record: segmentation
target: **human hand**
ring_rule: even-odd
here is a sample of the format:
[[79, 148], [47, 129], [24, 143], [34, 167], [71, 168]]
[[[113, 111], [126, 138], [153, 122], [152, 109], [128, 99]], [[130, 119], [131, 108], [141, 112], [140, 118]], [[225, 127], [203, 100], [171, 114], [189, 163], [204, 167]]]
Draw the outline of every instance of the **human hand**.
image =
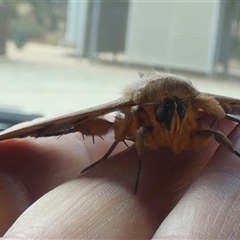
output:
[[[34, 139], [12, 140], [0, 142], [0, 174], [1, 186], [0, 191], [1, 230], [4, 237], [13, 238], [41, 238], [104, 239], [148, 239], [152, 237], [162, 239], [212, 239], [239, 238], [240, 202], [239, 192], [240, 178], [240, 159], [223, 147], [216, 150], [218, 146], [214, 139], [205, 147], [188, 151], [176, 156], [164, 148], [158, 151], [145, 151], [137, 196], [133, 194], [136, 178], [138, 159], [136, 151], [133, 147], [114, 156], [84, 174], [79, 176], [80, 171], [102, 156], [113, 141], [113, 136], [107, 136], [104, 141], [96, 139], [96, 145], [92, 144], [91, 139], [83, 141], [80, 134], [76, 133], [63, 136], [59, 138], [54, 137]], [[231, 133], [229, 137], [236, 149], [240, 151], [240, 129], [229, 121], [223, 120], [221, 124], [221, 129], [226, 134]], [[125, 147], [120, 145], [119, 152]]]

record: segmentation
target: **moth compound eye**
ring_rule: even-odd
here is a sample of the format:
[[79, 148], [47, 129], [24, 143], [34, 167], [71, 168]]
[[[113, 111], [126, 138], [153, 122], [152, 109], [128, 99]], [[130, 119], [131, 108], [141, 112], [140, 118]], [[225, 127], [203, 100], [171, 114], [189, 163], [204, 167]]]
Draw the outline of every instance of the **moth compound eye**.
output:
[[183, 103], [179, 103], [177, 106], [177, 111], [178, 115], [181, 120], [185, 117], [186, 111], [186, 107]]
[[166, 117], [167, 111], [165, 110], [167, 110], [163, 105], [159, 105], [156, 109], [156, 120], [159, 122], [164, 122], [164, 121]]
[[165, 102], [164, 104], [157, 106], [155, 113], [157, 121], [164, 124], [165, 128], [169, 131], [170, 131], [172, 120], [174, 114], [175, 108], [174, 102], [172, 101], [170, 102]]

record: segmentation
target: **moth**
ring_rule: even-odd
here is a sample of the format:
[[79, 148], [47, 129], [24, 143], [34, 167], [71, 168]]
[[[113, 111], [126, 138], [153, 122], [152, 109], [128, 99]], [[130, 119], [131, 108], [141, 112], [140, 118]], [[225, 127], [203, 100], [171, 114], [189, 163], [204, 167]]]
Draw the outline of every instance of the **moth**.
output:
[[[77, 131], [88, 136], [105, 136], [111, 129], [114, 132], [115, 140], [104, 156], [99, 160], [83, 170], [84, 172], [97, 165], [107, 159], [117, 145], [126, 140], [132, 140], [135, 144], [139, 157], [138, 167], [135, 188], [135, 193], [137, 192], [143, 153], [145, 148], [156, 150], [163, 147], [170, 148], [175, 154], [201, 146], [207, 143], [209, 139], [213, 137], [221, 144], [234, 154], [240, 157], [240, 153], [236, 151], [228, 138], [222, 132], [212, 129], [210, 125], [204, 127], [199, 125], [197, 120], [201, 111], [211, 115], [218, 119], [226, 118], [233, 121], [240, 122], [240, 100], [232, 98], [200, 92], [185, 78], [174, 75], [152, 71], [146, 74], [140, 74], [140, 79], [136, 83], [129, 86], [120, 99], [98, 106], [48, 120], [44, 120], [19, 129], [6, 131], [0, 133], [0, 140], [4, 140], [12, 138], [36, 137], [59, 136]], [[111, 112], [116, 112], [115, 119], [112, 123], [103, 116]]]

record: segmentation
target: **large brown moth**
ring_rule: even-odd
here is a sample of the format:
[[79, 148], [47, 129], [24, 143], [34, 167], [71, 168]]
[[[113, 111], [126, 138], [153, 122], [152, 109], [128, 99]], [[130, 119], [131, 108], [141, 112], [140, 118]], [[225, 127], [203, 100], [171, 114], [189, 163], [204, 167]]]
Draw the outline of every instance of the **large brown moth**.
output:
[[[152, 72], [144, 75], [140, 73], [140, 80], [128, 88], [124, 92], [123, 97], [115, 101], [102, 105], [55, 118], [32, 124], [27, 127], [20, 128], [15, 130], [6, 130], [0, 134], [0, 140], [4, 140], [12, 138], [37, 137], [58, 136], [78, 131], [87, 136], [99, 136], [101, 137], [111, 130], [113, 130], [115, 137], [115, 141], [103, 157], [99, 160], [83, 170], [82, 173], [107, 159], [119, 142], [124, 142], [126, 139], [134, 141], [139, 156], [139, 160], [137, 176], [135, 188], [135, 193], [137, 192], [142, 158], [145, 148], [154, 149], [158, 149], [162, 147], [167, 147], [177, 154], [183, 151], [204, 145], [212, 136], [221, 144], [228, 148], [229, 151], [240, 157], [240, 153], [235, 150], [231, 142], [224, 134], [219, 131], [213, 130], [210, 126], [206, 127], [199, 126], [197, 119], [201, 110], [208, 114], [212, 115], [217, 119], [227, 118], [233, 121], [240, 122], [240, 100], [222, 96], [199, 92], [189, 81], [184, 78], [169, 74], [156, 72]], [[116, 112], [115, 120], [111, 122], [103, 118], [104, 115], [111, 112]]]

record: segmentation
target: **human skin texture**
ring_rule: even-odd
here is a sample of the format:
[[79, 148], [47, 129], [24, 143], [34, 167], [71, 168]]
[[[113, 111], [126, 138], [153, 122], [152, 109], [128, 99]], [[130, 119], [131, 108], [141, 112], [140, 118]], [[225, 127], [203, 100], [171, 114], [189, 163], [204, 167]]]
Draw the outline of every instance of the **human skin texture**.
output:
[[[75, 239], [219, 239], [240, 239], [240, 159], [218, 143], [213, 139], [205, 146], [175, 155], [168, 149], [162, 149], [155, 151], [144, 150], [143, 160], [138, 191], [134, 196], [134, 188], [136, 179], [138, 160], [137, 152], [134, 146], [126, 150], [124, 144], [120, 144], [114, 155], [101, 164], [80, 175], [81, 170], [100, 158], [106, 151], [113, 141], [113, 133], [108, 134], [103, 140], [96, 138], [93, 145], [91, 138], [83, 140], [81, 134], [75, 133], [59, 137], [15, 139], [0, 142], [0, 227], [2, 238]], [[229, 137], [236, 150], [240, 151], [240, 128], [229, 120], [221, 120], [219, 124], [213, 124]], [[213, 120], [208, 118], [201, 120], [203, 124], [211, 124]]]

